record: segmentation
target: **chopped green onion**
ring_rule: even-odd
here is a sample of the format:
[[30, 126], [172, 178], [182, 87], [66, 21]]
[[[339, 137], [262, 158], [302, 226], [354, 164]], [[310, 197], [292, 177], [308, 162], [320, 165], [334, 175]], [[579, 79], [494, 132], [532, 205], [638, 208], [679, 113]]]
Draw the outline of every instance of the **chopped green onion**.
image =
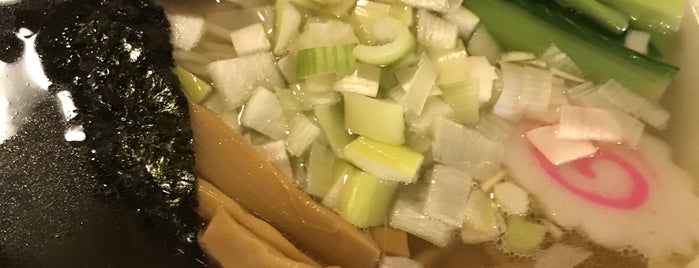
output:
[[204, 18], [197, 16], [185, 14], [178, 14], [167, 12], [167, 20], [169, 21], [172, 34], [171, 35], [171, 42], [174, 47], [187, 51], [188, 51], [196, 47], [204, 33], [206, 24]]
[[426, 54], [422, 54], [416, 70], [414, 74], [403, 87], [405, 89], [406, 93], [401, 103], [405, 107], [407, 111], [419, 115], [422, 113], [426, 101], [429, 95], [431, 90], [434, 86], [437, 78], [437, 72], [431, 59]]
[[335, 83], [334, 90], [340, 92], [346, 92], [359, 94], [372, 97], [376, 97], [378, 92], [381, 75], [381, 68], [371, 65], [359, 63], [354, 72], [344, 77]]
[[439, 118], [435, 124], [433, 138], [432, 155], [437, 162], [466, 171], [475, 178], [480, 179], [486, 178], [498, 171], [505, 152], [504, 144], [492, 140], [477, 131], [463, 126], [446, 118]]
[[420, 154], [413, 151], [406, 147], [387, 144], [383, 143], [361, 136], [343, 148], [343, 152], [344, 158], [359, 168], [376, 176], [384, 180], [397, 181], [407, 183], [411, 183], [416, 180], [424, 157]]
[[357, 44], [358, 40], [353, 28], [350, 24], [337, 20], [325, 20], [321, 22], [317, 21], [309, 20], [304, 27], [304, 31], [300, 34], [295, 43], [295, 49], [296, 51], [312, 48], [327, 47]]
[[576, 267], [588, 258], [593, 254], [591, 251], [577, 247], [559, 243], [556, 243], [537, 256], [534, 267], [543, 268]]
[[252, 147], [259, 153], [267, 159], [276, 167], [288, 178], [292, 178], [293, 175], [290, 162], [284, 141], [278, 140], [270, 143], [259, 145], [253, 145]]
[[353, 54], [359, 61], [370, 64], [377, 65], [386, 65], [397, 61], [409, 54], [415, 45], [414, 38], [408, 27], [402, 24], [398, 20], [388, 17], [378, 19], [371, 32], [378, 36], [386, 38], [379, 38], [389, 41], [382, 45], [373, 46], [359, 45], [354, 48]]
[[277, 65], [280, 71], [284, 77], [287, 83], [294, 84], [298, 83], [296, 58], [294, 54], [288, 54], [278, 60]]
[[623, 142], [623, 130], [620, 123], [615, 118], [610, 111], [604, 109], [584, 107], [568, 106], [564, 106], [560, 108], [560, 121], [557, 128], [556, 137], [565, 139], [582, 140], [590, 140], [614, 142]]
[[173, 69], [173, 73], [177, 76], [179, 80], [183, 90], [189, 101], [196, 103], [201, 103], [210, 95], [212, 91], [212, 87], [207, 83], [185, 69], [179, 66], [175, 66]]
[[669, 112], [658, 105], [627, 89], [619, 83], [613, 80], [609, 80], [593, 93], [598, 95], [608, 100], [613, 104], [657, 129], [664, 129], [667, 125], [670, 116]]
[[479, 24], [479, 25], [474, 32], [471, 37], [467, 46], [467, 50], [471, 55], [478, 56], [485, 56], [491, 64], [496, 64], [500, 57], [503, 52], [503, 50], [499, 44], [495, 41], [490, 33], [483, 24]]
[[494, 196], [496, 201], [500, 206], [503, 211], [509, 214], [522, 215], [526, 214], [529, 208], [529, 199], [528, 194], [525, 190], [511, 182], [507, 181], [498, 184], [494, 186], [493, 191]]
[[430, 217], [440, 220], [450, 225], [460, 227], [464, 220], [464, 213], [472, 186], [472, 178], [468, 175], [457, 169], [441, 165], [435, 165], [427, 177], [423, 178], [430, 180], [425, 201], [424, 210]]
[[343, 109], [338, 103], [333, 105], [319, 105], [315, 107], [314, 114], [324, 133], [330, 145], [338, 156], [342, 156], [342, 152], [345, 146], [353, 140], [352, 136], [347, 132], [345, 126]]
[[450, 49], [448, 50], [441, 50], [435, 53], [432, 53], [431, 57], [434, 61], [434, 65], [437, 70], [438, 74], [437, 84], [444, 85], [452, 84], [466, 80], [472, 79], [472, 77], [466, 77], [469, 73], [469, 63], [468, 56], [465, 50], [461, 49]]
[[454, 112], [454, 119], [460, 123], [475, 123], [479, 121], [479, 109], [480, 105], [479, 98], [479, 88], [477, 84], [477, 80], [466, 81], [460, 82], [446, 86], [442, 86], [443, 98], [445, 103], [449, 104]]
[[259, 88], [250, 99], [243, 109], [241, 120], [242, 125], [249, 127], [276, 140], [283, 139], [286, 134], [286, 123], [283, 109], [275, 94], [264, 88]]
[[297, 66], [297, 76], [300, 78], [306, 78], [312, 76], [328, 74], [333, 74], [349, 72], [355, 69], [356, 62], [353, 54], [354, 44], [346, 44], [342, 45], [336, 45], [299, 50], [296, 56]]
[[480, 18], [473, 13], [467, 9], [460, 5], [457, 7], [452, 9], [443, 15], [444, 19], [458, 26], [459, 35], [462, 40], [468, 40], [476, 29], [480, 22]]
[[272, 47], [268, 39], [265, 31], [261, 23], [256, 23], [240, 29], [234, 31], [230, 34], [232, 42], [238, 56], [242, 56], [252, 54], [263, 51], [269, 50]]
[[399, 145], [405, 143], [404, 133], [405, 123], [404, 125], [403, 107], [398, 104], [380, 100], [353, 93], [344, 93], [344, 105], [345, 127], [352, 133], [358, 134], [382, 142], [395, 145]]
[[568, 55], [564, 53], [555, 45], [551, 45], [549, 48], [544, 51], [540, 57], [540, 59], [544, 61], [551, 66], [578, 77], [583, 76], [583, 72], [582, 71]]
[[487, 197], [485, 193], [476, 189], [471, 192], [465, 210], [465, 218], [460, 235], [463, 242], [467, 244], [475, 244], [495, 240], [506, 228], [501, 214], [491, 199]]
[[526, 135], [529, 140], [539, 152], [541, 152], [552, 164], [559, 165], [585, 157], [593, 155], [598, 149], [590, 142], [586, 140], [570, 140], [557, 138], [555, 133], [556, 131], [556, 126], [545, 126], [527, 132]]
[[299, 114], [294, 117], [289, 126], [289, 133], [285, 140], [287, 146], [287, 150], [294, 156], [301, 156], [309, 147], [321, 134], [321, 129], [311, 120], [304, 115]]
[[307, 171], [308, 180], [306, 190], [308, 193], [322, 199], [325, 197], [335, 183], [337, 178], [333, 177], [333, 174], [336, 163], [339, 159], [337, 159], [333, 150], [325, 145], [316, 142], [311, 146], [311, 150], [309, 156]]
[[339, 207], [341, 191], [345, 183], [349, 177], [356, 172], [358, 172], [353, 166], [344, 161], [338, 161], [335, 166], [332, 177], [336, 179], [332, 186], [325, 196], [322, 200], [323, 205], [329, 208], [336, 209]]
[[393, 207], [392, 214], [390, 218], [390, 225], [392, 228], [399, 229], [421, 238], [439, 247], [445, 247], [452, 241], [458, 227], [449, 225], [439, 220], [430, 217], [423, 211], [427, 185], [427, 180], [423, 180], [416, 184], [405, 187], [398, 193], [398, 197]]
[[418, 43], [427, 48], [432, 49], [451, 49], [456, 46], [458, 38], [458, 27], [452, 23], [434, 15], [429, 11], [419, 8], [417, 18], [417, 37]]
[[248, 100], [254, 89], [260, 86], [267, 88], [285, 87], [284, 79], [279, 73], [272, 54], [268, 52], [262, 52], [231, 59], [212, 62], [206, 67], [207, 71], [211, 76], [214, 87], [220, 92], [224, 93], [225, 98], [229, 103], [232, 109], [239, 108]]
[[520, 254], [534, 254], [537, 250], [544, 239], [548, 229], [542, 225], [528, 221], [522, 217], [518, 216], [510, 216], [507, 221], [507, 230], [504, 234], [502, 244], [502, 248], [507, 251]]
[[367, 172], [355, 172], [349, 176], [341, 190], [338, 211], [347, 221], [359, 227], [367, 227], [381, 225], [385, 223], [389, 210], [392, 206], [393, 196], [397, 188], [398, 183], [394, 181], [383, 181]]
[[[275, 30], [275, 39], [276, 43], [274, 47], [274, 53], [277, 55], [284, 55], [295, 37], [299, 35], [299, 28], [301, 21], [301, 13], [287, 0], [278, 0], [275, 5], [276, 9]], [[294, 82], [288, 81], [292, 83]]]
[[418, 8], [426, 9], [438, 12], [445, 12], [451, 9], [450, 0], [399, 0], [402, 2], [413, 7]]
[[491, 100], [492, 96], [494, 80], [496, 80], [498, 77], [494, 67], [489, 63], [488, 59], [484, 56], [472, 56], [468, 58], [469, 66], [469, 76], [474, 79], [477, 79], [478, 83], [479, 100], [481, 104], [487, 103]]

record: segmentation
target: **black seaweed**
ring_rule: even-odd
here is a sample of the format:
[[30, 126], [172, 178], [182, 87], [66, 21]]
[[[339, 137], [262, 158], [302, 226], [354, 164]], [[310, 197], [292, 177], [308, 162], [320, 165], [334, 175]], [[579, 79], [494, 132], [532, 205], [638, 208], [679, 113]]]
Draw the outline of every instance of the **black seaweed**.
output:
[[[178, 247], [184, 252], [199, 252], [196, 241], [197, 221], [193, 208], [196, 208], [194, 166], [194, 156], [191, 149], [192, 133], [189, 122], [187, 102], [179, 87], [179, 82], [171, 71], [173, 65], [172, 48], [169, 42], [169, 24], [162, 9], [149, 0], [82, 0], [57, 4], [41, 14], [21, 16], [23, 25], [37, 25], [38, 31], [37, 48], [42, 58], [46, 74], [53, 81], [52, 91], [70, 90], [80, 114], [71, 124], [83, 124], [88, 138], [87, 143], [93, 150], [95, 162], [101, 172], [99, 179], [102, 184], [101, 190], [106, 195], [123, 200], [136, 207], [149, 223], [170, 237], [175, 237]], [[48, 17], [52, 19], [50, 23], [40, 22]]]

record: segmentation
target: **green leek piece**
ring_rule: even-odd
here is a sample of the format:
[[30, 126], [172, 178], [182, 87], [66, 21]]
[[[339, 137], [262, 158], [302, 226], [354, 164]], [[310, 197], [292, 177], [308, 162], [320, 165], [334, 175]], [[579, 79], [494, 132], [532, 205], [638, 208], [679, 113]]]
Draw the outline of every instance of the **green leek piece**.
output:
[[507, 221], [507, 230], [504, 234], [501, 247], [507, 251], [520, 254], [532, 254], [536, 252], [544, 239], [547, 232], [547, 227], [543, 225], [531, 222], [520, 216], [510, 216]]
[[479, 122], [479, 109], [480, 105], [479, 98], [479, 90], [478, 81], [474, 79], [469, 80], [450, 85], [440, 87], [443, 93], [442, 96], [444, 102], [451, 106], [454, 112], [454, 117], [455, 121], [464, 124]]
[[331, 104], [327, 105], [319, 105], [315, 107], [314, 114], [324, 132], [330, 146], [338, 156], [342, 156], [342, 152], [345, 146], [350, 143], [353, 139], [352, 135], [346, 131], [342, 107], [337, 104]]
[[622, 34], [629, 28], [629, 17], [626, 15], [606, 5], [600, 3], [596, 0], [555, 0], [565, 6], [569, 6], [596, 22], [608, 30], [616, 34]]
[[[633, 51], [616, 42], [601, 35], [589, 26], [575, 23], [566, 18], [564, 14], [556, 13], [549, 7], [536, 1], [520, 0], [466, 0], [463, 5], [480, 17], [482, 22], [497, 41], [507, 48], [513, 50], [529, 51], [539, 55], [554, 44], [570, 57], [580, 68], [588, 79], [598, 83], [603, 83], [610, 79], [614, 79], [633, 91], [653, 101], [657, 101], [662, 95], [670, 83], [673, 75], [677, 73], [677, 68]], [[662, 5], [666, 1], [659, 1], [657, 5]]]
[[302, 101], [302, 96], [297, 96], [297, 92], [291, 89], [283, 88], [275, 88], [275, 93], [282, 107], [286, 110], [297, 111], [301, 111], [310, 110], [311, 108]]
[[201, 103], [209, 96], [212, 91], [212, 87], [207, 83], [185, 69], [179, 66], [174, 66], [173, 72], [178, 78], [182, 86], [182, 89], [190, 102], [197, 103]]
[[382, 225], [387, 222], [389, 209], [391, 208], [394, 194], [399, 184], [394, 181], [384, 181], [368, 173], [359, 171], [352, 174], [347, 180], [341, 190], [340, 194], [339, 211], [343, 218], [354, 225], [360, 227], [368, 227]]
[[418, 173], [424, 158], [422, 155], [406, 147], [387, 144], [383, 143], [361, 136], [343, 148], [343, 154], [345, 159], [359, 168], [376, 176], [385, 180], [398, 181], [406, 183], [413, 183], [417, 178]]
[[296, 56], [297, 66], [297, 74], [299, 78], [305, 78], [311, 76], [338, 73], [344, 73], [349, 72], [355, 69], [356, 62], [353, 53], [354, 44], [346, 44], [342, 45], [334, 45], [322, 47], [299, 50]]
[[373, 26], [372, 33], [381, 40], [387, 40], [387, 43], [375, 46], [359, 45], [354, 48], [353, 54], [359, 61], [370, 64], [377, 65], [386, 65], [397, 61], [403, 58], [411, 52], [415, 46], [415, 38], [410, 31], [408, 27], [404, 25], [399, 21], [390, 17], [377, 19]]
[[362, 135], [381, 142], [396, 145], [400, 145], [405, 142], [404, 131], [405, 126], [403, 114], [403, 106], [398, 104], [376, 99], [353, 93], [343, 93], [344, 105], [345, 127], [352, 133]]
[[308, 193], [322, 199], [325, 197], [328, 192], [332, 187], [336, 180], [333, 176], [333, 174], [337, 159], [332, 149], [320, 143], [316, 142], [312, 145], [309, 157], [307, 171], [308, 180], [306, 190]]

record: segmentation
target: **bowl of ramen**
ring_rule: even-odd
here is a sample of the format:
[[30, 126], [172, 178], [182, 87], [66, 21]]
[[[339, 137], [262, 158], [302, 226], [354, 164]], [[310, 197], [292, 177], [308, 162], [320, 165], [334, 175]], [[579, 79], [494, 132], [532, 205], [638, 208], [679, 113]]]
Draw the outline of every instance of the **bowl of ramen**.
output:
[[[109, 252], [117, 252], [103, 261], [113, 266], [330, 267], [691, 267], [699, 265], [699, 198], [696, 185], [699, 128], [694, 120], [697, 58], [686, 55], [699, 41], [698, 2], [677, 0], [651, 3], [635, 0], [606, 1], [480, 0], [278, 0], [182, 1], [63, 1], [42, 7], [20, 1], [0, 4], [15, 26], [2, 36], [22, 49], [5, 49], [0, 63], [5, 91], [3, 146], [9, 147], [3, 161], [10, 175], [0, 181], [8, 190], [0, 193], [8, 223], [0, 221], [8, 238], [0, 241], [0, 262], [13, 266], [95, 266]], [[27, 164], [55, 151], [65, 162], [52, 162], [52, 170], [70, 166], [60, 173], [28, 172]], [[104, 248], [77, 263], [68, 261], [82, 242]], [[39, 177], [90, 178], [76, 181], [57, 179], [58, 189], [25, 185], [44, 185]], [[22, 247], [37, 239], [47, 239], [47, 246]], [[102, 229], [75, 232], [75, 226], [98, 226]], [[51, 14], [55, 20], [48, 26], [39, 14]], [[43, 256], [47, 262], [26, 261], [27, 256]], [[74, 238], [107, 233], [102, 239]], [[26, 148], [20, 156], [11, 155], [13, 148]], [[45, 208], [61, 207], [42, 218]], [[41, 209], [28, 203], [49, 203]]]

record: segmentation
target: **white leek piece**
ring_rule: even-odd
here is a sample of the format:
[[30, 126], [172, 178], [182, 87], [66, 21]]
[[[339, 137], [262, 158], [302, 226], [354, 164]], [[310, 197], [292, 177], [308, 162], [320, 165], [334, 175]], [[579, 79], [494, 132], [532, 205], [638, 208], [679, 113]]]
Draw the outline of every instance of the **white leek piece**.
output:
[[433, 137], [432, 156], [437, 162], [466, 171], [471, 175], [478, 179], [486, 179], [482, 176], [488, 177], [499, 170], [499, 167], [504, 155], [505, 150], [503, 144], [492, 140], [475, 130], [466, 128], [459, 124], [444, 118], [440, 118], [435, 124]]
[[220, 92], [222, 92], [232, 109], [238, 108], [247, 101], [255, 88], [259, 86], [269, 88], [284, 87], [285, 83], [278, 70], [272, 54], [267, 52], [262, 52], [254, 54], [226, 60], [216, 61], [209, 64], [206, 69], [211, 76], [214, 87]]
[[612, 114], [607, 110], [595, 108], [588, 108], [572, 106], [562, 106], [561, 111], [560, 119], [556, 135], [556, 137], [565, 139], [580, 140], [592, 140], [614, 142], [622, 142], [624, 137], [621, 125]]
[[501, 170], [493, 176], [489, 178], [483, 180], [479, 183], [480, 189], [484, 192], [491, 192], [494, 187], [494, 186], [499, 184], [504, 180], [507, 175], [507, 173], [505, 170]]
[[486, 103], [489, 102], [492, 96], [493, 86], [494, 80], [498, 78], [495, 67], [490, 64], [488, 60], [485, 56], [472, 56], [468, 58], [469, 66], [469, 76], [478, 80], [479, 101], [482, 103]]
[[558, 122], [560, 117], [560, 113], [561, 107], [570, 105], [567, 97], [565, 94], [567, 87], [563, 78], [554, 77], [551, 92], [550, 102], [548, 108], [543, 111], [535, 112], [537, 111], [527, 111], [526, 117], [529, 118], [544, 122], [553, 123]]
[[414, 17], [413, 13], [414, 9], [410, 6], [403, 3], [399, 1], [394, 1], [391, 3], [391, 8], [389, 12], [390, 16], [396, 19], [406, 26], [412, 26]]
[[278, 60], [277, 66], [284, 77], [287, 83], [292, 84], [298, 83], [296, 57], [292, 54], [288, 54]]
[[445, 102], [451, 106], [454, 112], [454, 119], [460, 123], [468, 124], [469, 123], [475, 123], [479, 121], [479, 110], [480, 106], [479, 97], [479, 91], [477, 83], [477, 80], [471, 80], [467, 81], [464, 81], [449, 85], [442, 86], [443, 98]]
[[524, 115], [524, 110], [519, 103], [519, 98], [522, 90], [522, 86], [524, 83], [522, 80], [522, 69], [520, 66], [510, 63], [501, 63], [502, 79], [503, 84], [501, 94], [493, 108], [493, 113], [498, 116], [511, 121], [517, 121]]
[[353, 52], [355, 57], [362, 62], [375, 65], [385, 65], [399, 60], [409, 53], [414, 47], [415, 43], [415, 39], [409, 29], [399, 21], [389, 17], [378, 19], [372, 30], [372, 32], [386, 42], [384, 44], [375, 46], [359, 45], [355, 47]]
[[471, 55], [476, 56], [485, 56], [491, 64], [496, 64], [500, 58], [501, 53], [502, 54], [503, 50], [483, 25], [479, 25], [476, 30], [472, 35], [467, 46], [467, 50]]
[[275, 92], [279, 101], [281, 105], [285, 110], [298, 111], [303, 111], [311, 109], [303, 101], [302, 96], [296, 96], [301, 93], [292, 89], [280, 88], [276, 88]]
[[292, 172], [291, 166], [284, 142], [281, 140], [276, 141], [272, 142], [266, 144], [253, 146], [255, 150], [267, 159], [269, 159], [272, 164], [279, 169], [280, 172], [285, 175], [286, 178], [292, 178], [293, 173]]
[[558, 165], [589, 156], [595, 153], [597, 149], [591, 142], [584, 140], [570, 140], [557, 138], [555, 133], [556, 131], [556, 126], [545, 126], [530, 131], [526, 133], [527, 137], [536, 148], [553, 164]]
[[352, 93], [343, 93], [344, 101], [345, 127], [352, 133], [358, 134], [382, 142], [395, 145], [400, 145], [405, 142], [404, 131], [405, 127], [403, 113], [403, 108], [401, 105]]
[[396, 181], [407, 183], [412, 183], [417, 179], [419, 170], [423, 161], [424, 156], [411, 150], [406, 147], [387, 144], [383, 143], [361, 136], [346, 146], [343, 151], [344, 158], [359, 168], [385, 180]]
[[289, 126], [289, 133], [285, 140], [288, 152], [295, 156], [301, 156], [321, 134], [320, 128], [310, 119], [303, 115], [298, 114], [294, 117]]
[[312, 93], [327, 92], [332, 91], [334, 86], [337, 81], [337, 76], [334, 74], [327, 74], [323, 75], [318, 75], [306, 78], [300, 85], [301, 86], [301, 90], [307, 93]]
[[447, 50], [440, 50], [439, 52], [433, 53], [432, 58], [434, 61], [434, 65], [438, 73], [437, 83], [440, 85], [447, 85], [475, 78], [475, 76], [469, 78], [470, 72], [470, 64], [467, 53], [464, 49], [451, 49]]
[[532, 54], [534, 53], [519, 51], [513, 51], [502, 54], [500, 58], [500, 62], [512, 62], [525, 61], [532, 60], [536, 59], [536, 55]]
[[507, 181], [498, 184], [494, 186], [493, 191], [495, 198], [497, 202], [503, 210], [505, 212], [509, 214], [523, 215], [526, 214], [529, 208], [529, 199], [528, 194], [525, 190], [511, 182]]
[[443, 14], [443, 18], [448, 21], [456, 25], [457, 25], [459, 33], [460, 38], [464, 40], [468, 40], [477, 27], [480, 22], [480, 18], [472, 12], [464, 7], [460, 5], [456, 7], [451, 9], [447, 12]]
[[296, 41], [295, 48], [296, 51], [312, 48], [357, 44], [359, 41], [355, 34], [352, 26], [341, 21], [335, 20], [328, 20], [324, 22], [319, 22], [311, 21], [306, 24], [302, 33], [301, 33]]
[[184, 14], [166, 13], [167, 18], [170, 23], [171, 33], [171, 42], [175, 48], [177, 48], [188, 51], [195, 47], [199, 42], [205, 31], [205, 27], [206, 23], [203, 17], [192, 15]]
[[454, 112], [450, 105], [449, 105], [439, 98], [435, 97], [432, 97], [427, 100], [427, 102], [423, 111], [419, 116], [411, 113], [406, 114], [406, 120], [411, 132], [419, 134], [426, 134], [433, 128], [433, 124], [441, 117], [448, 117], [452, 116]]
[[253, 129], [276, 140], [283, 139], [286, 134], [287, 128], [283, 109], [275, 94], [264, 88], [259, 88], [246, 104], [241, 117], [241, 121], [242, 125]]
[[452, 23], [434, 15], [429, 11], [423, 9], [419, 9], [417, 17], [417, 37], [418, 43], [427, 48], [434, 49], [451, 49], [456, 46], [458, 38], [458, 27]]
[[403, 257], [383, 256], [379, 264], [379, 268], [423, 268], [423, 263], [407, 258]]
[[338, 156], [340, 156], [345, 146], [353, 140], [352, 136], [346, 131], [343, 113], [343, 109], [340, 105], [334, 104], [336, 105], [319, 105], [315, 107], [314, 114], [326, 137], [330, 146]]
[[503, 141], [507, 139], [513, 131], [513, 127], [511, 123], [491, 113], [489, 113], [481, 117], [481, 119], [475, 127], [477, 130], [487, 137], [495, 141]]
[[485, 193], [479, 190], [473, 190], [469, 197], [464, 213], [465, 219], [460, 235], [463, 242], [467, 244], [472, 244], [495, 240], [505, 229], [504, 219], [491, 199], [487, 197]]
[[399, 0], [402, 2], [410, 6], [417, 8], [421, 8], [438, 12], [446, 12], [450, 10], [450, 0]]
[[206, 108], [212, 111], [218, 115], [224, 123], [232, 129], [235, 133], [240, 134], [242, 133], [242, 129], [239, 120], [239, 111], [235, 109], [231, 109], [221, 93], [214, 91], [203, 104]]
[[423, 210], [425, 193], [427, 185], [424, 183], [419, 183], [415, 185], [411, 185], [413, 189], [404, 188], [395, 202], [390, 220], [390, 225], [392, 228], [399, 229], [419, 237], [439, 247], [446, 247], [454, 238], [457, 228], [449, 225], [439, 220], [430, 217], [425, 214]]
[[626, 47], [638, 52], [642, 54], [647, 54], [649, 45], [651, 38], [651, 34], [647, 32], [639, 31], [631, 29], [626, 32], [625, 41], [624, 43]]
[[264, 51], [269, 50], [271, 45], [268, 39], [265, 31], [261, 23], [256, 23], [240, 29], [234, 31], [230, 34], [232, 42], [238, 56], [242, 56]]
[[340, 92], [350, 92], [372, 97], [376, 97], [379, 87], [379, 83], [381, 75], [381, 68], [371, 65], [359, 63], [354, 71], [354, 72], [342, 78], [334, 84], [334, 90]]
[[423, 54], [418, 63], [418, 67], [413, 76], [404, 88], [406, 92], [402, 102], [406, 109], [408, 111], [418, 115], [421, 114], [428, 96], [429, 96], [430, 92], [434, 85], [437, 78], [437, 72], [430, 58], [425, 54]]
[[507, 230], [504, 234], [502, 241], [502, 247], [505, 251], [520, 254], [535, 254], [539, 248], [540, 245], [543, 241], [547, 232], [547, 228], [540, 224], [529, 221], [520, 216], [510, 216], [507, 221]]
[[556, 46], [552, 44], [539, 58], [551, 66], [578, 77], [583, 77], [583, 73], [581, 69], [576, 65], [574, 61], [563, 52]]
[[274, 53], [277, 55], [285, 55], [291, 43], [299, 34], [299, 28], [301, 21], [301, 14], [288, 0], [280, 0], [275, 3], [276, 11], [275, 30], [274, 30], [276, 42], [274, 48]]
[[543, 251], [542, 253], [537, 256], [534, 268], [574, 268], [592, 255], [591, 251], [581, 248], [564, 244], [557, 243]]
[[573, 100], [579, 104], [588, 107], [593, 107], [606, 110], [611, 113], [620, 125], [622, 130], [624, 143], [634, 148], [639, 143], [645, 128], [645, 124], [636, 118], [611, 103], [602, 96], [594, 94], [580, 94]]
[[429, 179], [430, 183], [427, 192], [427, 196], [425, 200], [425, 213], [431, 217], [442, 221], [450, 225], [460, 227], [464, 219], [464, 211], [466, 207], [472, 184], [472, 178], [465, 173], [457, 169], [441, 165], [435, 165], [429, 174], [425, 179]]
[[527, 112], [540, 113], [545, 111], [548, 107], [550, 103], [553, 84], [553, 76], [548, 70], [544, 70], [528, 66], [523, 67], [522, 80], [523, 84], [521, 90], [518, 103]]
[[652, 103], [645, 98], [632, 92], [619, 83], [614, 80], [609, 80], [594, 93], [603, 97], [613, 104], [625, 111], [645, 122], [651, 126], [658, 129], [664, 129], [667, 125], [670, 116], [669, 112], [658, 105], [659, 104]]

